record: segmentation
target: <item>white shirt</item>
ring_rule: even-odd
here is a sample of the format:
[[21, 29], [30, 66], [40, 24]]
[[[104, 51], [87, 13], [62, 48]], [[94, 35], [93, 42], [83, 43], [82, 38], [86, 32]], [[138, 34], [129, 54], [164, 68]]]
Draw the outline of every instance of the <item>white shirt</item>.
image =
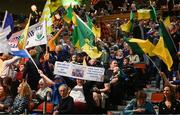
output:
[[20, 57], [13, 57], [12, 59], [6, 60], [3, 62], [2, 68], [0, 73], [0, 77], [2, 78], [7, 77], [12, 77], [13, 79], [14, 75], [13, 64], [17, 62]]
[[75, 102], [79, 102], [86, 103], [83, 89], [83, 86], [79, 86], [77, 85], [71, 90], [70, 95], [73, 99], [74, 101]]

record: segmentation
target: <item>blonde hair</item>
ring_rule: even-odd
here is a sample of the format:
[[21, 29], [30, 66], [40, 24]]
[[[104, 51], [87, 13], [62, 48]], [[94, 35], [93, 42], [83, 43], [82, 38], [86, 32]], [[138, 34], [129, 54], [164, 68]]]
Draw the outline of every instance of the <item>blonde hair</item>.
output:
[[32, 91], [29, 85], [26, 81], [24, 81], [20, 84], [22, 88], [21, 91], [20, 89], [19, 95], [23, 97], [28, 97], [30, 100], [32, 97]]

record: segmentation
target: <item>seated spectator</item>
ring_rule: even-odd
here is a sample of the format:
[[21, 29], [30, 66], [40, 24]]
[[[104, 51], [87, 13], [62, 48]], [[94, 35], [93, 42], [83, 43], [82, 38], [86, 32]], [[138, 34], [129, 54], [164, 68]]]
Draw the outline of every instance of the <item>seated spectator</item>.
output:
[[129, 63], [132, 64], [139, 63], [140, 61], [140, 59], [138, 55], [136, 54], [135, 53], [131, 48], [129, 53], [130, 54], [126, 57], [129, 58]]
[[13, 99], [12, 98], [9, 94], [9, 90], [7, 86], [1, 85], [0, 86], [0, 112], [5, 112], [6, 113], [9, 107], [11, 107], [13, 103]]
[[84, 90], [84, 80], [78, 79], [76, 79], [76, 81], [77, 85], [71, 90], [69, 95], [74, 99], [75, 109], [75, 113], [87, 113], [87, 104], [85, 99]]
[[180, 103], [177, 99], [176, 101], [175, 95], [175, 91], [173, 87], [167, 85], [167, 86], [164, 87], [164, 91], [163, 92], [164, 96], [164, 100], [161, 102], [160, 101], [159, 108], [159, 114], [179, 114], [180, 112]]
[[146, 94], [143, 90], [139, 90], [138, 92], [137, 90], [136, 97], [136, 98], [131, 100], [127, 106], [125, 108], [123, 112], [123, 114], [127, 115], [128, 114], [155, 114], [155, 111], [152, 104], [148, 101], [146, 99], [147, 95]]
[[58, 105], [58, 104], [61, 99], [61, 97], [58, 92], [58, 87], [61, 86], [61, 85], [67, 83], [65, 81], [61, 76], [57, 75], [55, 77], [53, 82], [51, 79], [49, 79], [46, 75], [45, 76], [41, 70], [38, 70], [39, 73], [42, 78], [43, 78], [44, 82], [46, 82], [46, 83], [51, 89], [52, 90], [51, 101], [55, 106]]
[[[42, 78], [39, 80], [39, 88], [37, 92], [36, 91], [36, 96], [37, 104], [39, 104], [46, 100], [49, 101], [50, 101], [50, 98], [47, 97], [50, 97], [52, 91], [51, 90], [47, 85]], [[50, 96], [47, 96], [48, 95]], [[49, 99], [46, 99], [47, 98]]]
[[124, 73], [125, 74], [129, 77], [133, 77], [136, 73], [135, 69], [134, 68], [129, 62], [130, 61], [129, 58], [124, 58], [123, 63], [123, 64], [122, 68], [121, 68]]
[[28, 109], [30, 99], [31, 101], [32, 92], [30, 87], [28, 83], [24, 81], [19, 85], [18, 90], [18, 94], [15, 99], [13, 103], [13, 105], [10, 109], [10, 112], [14, 114], [22, 114], [24, 113], [26, 109]]
[[74, 112], [74, 102], [72, 97], [70, 96], [69, 95], [69, 91], [67, 90], [69, 90], [67, 85], [64, 84], [60, 86], [58, 90], [59, 90], [59, 94], [61, 95], [62, 99], [59, 103], [58, 107], [55, 109], [57, 111], [54, 111], [53, 115], [62, 114], [70, 114]]

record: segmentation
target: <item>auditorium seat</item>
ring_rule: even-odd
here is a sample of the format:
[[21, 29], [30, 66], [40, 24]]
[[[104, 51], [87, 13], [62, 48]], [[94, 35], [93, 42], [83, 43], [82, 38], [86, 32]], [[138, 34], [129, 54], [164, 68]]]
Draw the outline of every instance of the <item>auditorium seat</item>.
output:
[[164, 94], [160, 92], [154, 92], [156, 93], [152, 93], [151, 96], [151, 102], [155, 104], [160, 103], [162, 100], [163, 102], [164, 96]]

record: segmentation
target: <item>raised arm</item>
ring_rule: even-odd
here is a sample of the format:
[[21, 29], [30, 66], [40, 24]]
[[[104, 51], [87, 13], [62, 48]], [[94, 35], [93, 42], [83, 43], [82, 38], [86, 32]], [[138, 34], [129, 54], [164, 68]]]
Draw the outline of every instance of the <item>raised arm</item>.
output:
[[159, 73], [160, 75], [163, 79], [165, 83], [166, 84], [171, 86], [175, 88], [177, 86], [172, 84], [171, 84], [169, 80], [167, 78], [164, 72], [161, 72]]
[[5, 64], [8, 65], [16, 63], [16, 62], [21, 58], [16, 56], [11, 59], [4, 61]]
[[55, 85], [55, 82], [54, 82], [45, 75], [43, 73], [41, 70], [38, 70], [38, 71], [40, 75], [48, 85], [49, 86]]

